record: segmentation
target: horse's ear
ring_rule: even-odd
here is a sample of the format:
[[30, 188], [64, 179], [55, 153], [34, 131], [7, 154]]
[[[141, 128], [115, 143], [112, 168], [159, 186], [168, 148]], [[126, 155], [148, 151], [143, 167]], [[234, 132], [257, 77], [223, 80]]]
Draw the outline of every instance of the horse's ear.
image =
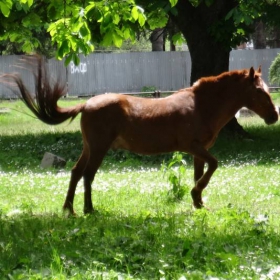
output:
[[261, 65], [260, 65], [257, 71], [257, 72], [261, 74]]
[[253, 67], [251, 67], [249, 71], [249, 76], [252, 81], [254, 80], [255, 75], [255, 71]]

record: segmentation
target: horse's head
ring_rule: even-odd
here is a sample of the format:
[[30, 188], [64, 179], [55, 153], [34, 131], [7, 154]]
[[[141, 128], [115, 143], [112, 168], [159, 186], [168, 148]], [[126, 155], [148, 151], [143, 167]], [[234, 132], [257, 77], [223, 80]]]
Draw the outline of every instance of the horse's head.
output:
[[253, 111], [265, 120], [266, 124], [271, 124], [275, 123], [278, 119], [278, 113], [274, 104], [273, 103], [269, 93], [269, 89], [268, 87], [261, 77], [261, 67], [256, 72], [252, 66], [248, 73], [247, 79], [250, 84], [248, 92], [247, 100], [246, 105], [247, 108]]

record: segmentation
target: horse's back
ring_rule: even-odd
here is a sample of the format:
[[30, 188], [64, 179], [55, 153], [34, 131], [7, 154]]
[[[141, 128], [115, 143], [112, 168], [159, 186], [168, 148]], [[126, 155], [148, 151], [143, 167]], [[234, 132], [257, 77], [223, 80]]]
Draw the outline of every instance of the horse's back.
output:
[[109, 111], [113, 114], [116, 110], [119, 113], [124, 113], [132, 117], [141, 117], [152, 115], [155, 117], [156, 115], [161, 116], [172, 113], [178, 112], [184, 110], [185, 108], [190, 109], [194, 107], [194, 99], [191, 92], [186, 91], [178, 93], [162, 98], [146, 98], [114, 93], [104, 94], [93, 97], [87, 101], [85, 105], [84, 112], [89, 113], [93, 113]]
[[192, 134], [194, 101], [192, 95], [188, 93], [178, 93], [165, 98], [151, 99], [118, 94], [108, 94], [91, 98], [86, 104], [82, 117], [82, 129], [89, 133], [86, 127], [90, 127], [92, 132], [93, 137], [97, 137], [106, 139], [112, 139], [111, 147], [125, 149], [139, 153], [149, 154], [173, 151], [179, 148], [180, 138], [188, 134]]

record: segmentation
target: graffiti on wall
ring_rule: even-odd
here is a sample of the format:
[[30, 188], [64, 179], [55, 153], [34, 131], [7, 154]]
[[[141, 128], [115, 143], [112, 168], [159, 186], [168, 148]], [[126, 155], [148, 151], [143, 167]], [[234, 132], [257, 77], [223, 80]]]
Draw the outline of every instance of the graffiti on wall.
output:
[[70, 73], [72, 74], [81, 73], [83, 74], [87, 72], [87, 64], [85, 63], [80, 62], [79, 65], [75, 65], [71, 60], [70, 65]]

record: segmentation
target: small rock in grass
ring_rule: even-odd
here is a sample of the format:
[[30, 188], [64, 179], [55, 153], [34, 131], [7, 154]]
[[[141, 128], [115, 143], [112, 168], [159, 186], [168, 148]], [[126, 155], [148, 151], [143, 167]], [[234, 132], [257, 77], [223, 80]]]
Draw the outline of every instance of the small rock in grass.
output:
[[41, 165], [39, 165], [43, 168], [53, 167], [58, 168], [64, 167], [66, 164], [66, 160], [60, 157], [48, 152], [45, 152], [44, 156], [41, 162]]

